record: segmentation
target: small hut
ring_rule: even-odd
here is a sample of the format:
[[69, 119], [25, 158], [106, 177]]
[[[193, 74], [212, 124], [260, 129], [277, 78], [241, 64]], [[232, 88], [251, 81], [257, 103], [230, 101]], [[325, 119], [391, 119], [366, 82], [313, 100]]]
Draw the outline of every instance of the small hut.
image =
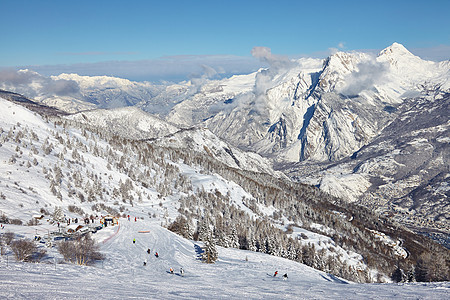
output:
[[103, 216], [100, 221], [104, 226], [105, 227], [109, 226], [107, 225], [111, 225], [113, 226], [118, 224], [118, 218], [110, 215], [106, 215], [108, 216]]

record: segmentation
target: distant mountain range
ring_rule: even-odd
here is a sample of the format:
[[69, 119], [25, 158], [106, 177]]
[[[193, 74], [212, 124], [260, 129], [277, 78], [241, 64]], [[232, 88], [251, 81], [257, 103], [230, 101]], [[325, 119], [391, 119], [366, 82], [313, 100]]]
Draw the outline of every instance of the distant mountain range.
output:
[[[63, 74], [48, 78], [28, 70], [19, 71], [12, 80], [0, 82], [0, 88], [23, 94], [45, 104], [70, 113], [80, 112], [70, 117], [79, 122], [94, 124], [118, 134], [126, 133], [135, 138], [154, 139], [173, 134], [172, 143], [179, 143], [180, 139], [195, 141], [187, 147], [199, 148], [221, 158], [231, 166], [258, 170], [273, 174], [272, 166], [294, 180], [318, 186], [321, 190], [350, 202], [358, 203], [391, 217], [414, 230], [432, 232], [445, 240], [450, 232], [449, 185], [449, 123], [450, 61], [437, 62], [425, 61], [412, 54], [400, 44], [394, 43], [375, 56], [356, 52], [338, 52], [325, 59], [273, 60], [270, 67], [247, 75], [238, 75], [220, 80], [199, 79], [175, 84], [158, 85], [103, 76], [90, 77], [73, 74]], [[240, 158], [241, 150], [259, 154], [253, 161]], [[134, 107], [120, 110], [86, 111], [96, 109], [110, 109], [119, 107]], [[191, 131], [181, 134], [178, 130], [183, 128]], [[144, 115], [138, 108], [154, 116]]]

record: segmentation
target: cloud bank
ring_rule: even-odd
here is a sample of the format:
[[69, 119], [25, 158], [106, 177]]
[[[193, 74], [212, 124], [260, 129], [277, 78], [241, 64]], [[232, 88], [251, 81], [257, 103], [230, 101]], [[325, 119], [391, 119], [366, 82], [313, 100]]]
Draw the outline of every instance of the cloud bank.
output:
[[263, 116], [267, 110], [269, 103], [267, 96], [267, 90], [273, 87], [274, 83], [273, 78], [278, 74], [284, 70], [288, 70], [296, 64], [291, 60], [288, 57], [274, 54], [272, 54], [271, 49], [266, 47], [254, 47], [251, 52], [252, 56], [269, 65], [270, 67], [257, 73], [255, 80], [254, 92], [255, 96], [254, 107], [256, 112]]
[[18, 69], [31, 69], [45, 76], [58, 75], [62, 73], [75, 73], [80, 75], [93, 76], [110, 76], [124, 78], [135, 81], [166, 82], [164, 81], [178, 82], [203, 76], [204, 72], [210, 73], [209, 67], [215, 71], [217, 76], [222, 77], [238, 74], [247, 74], [255, 71], [262, 67], [267, 66], [267, 64], [253, 57], [249, 57], [228, 55], [183, 55], [181, 56], [168, 56], [157, 59], [149, 60], [127, 61], [109, 61], [93, 63], [84, 63], [64, 65], [23, 66]]
[[349, 96], [354, 96], [359, 95], [362, 91], [371, 89], [384, 78], [384, 74], [388, 71], [388, 67], [386, 64], [378, 62], [373, 58], [369, 60], [361, 62], [357, 66], [357, 70], [349, 74], [345, 80], [347, 84], [341, 88], [338, 92], [344, 95]]
[[79, 92], [79, 86], [75, 81], [62, 79], [53, 79], [42, 75], [36, 72], [26, 69], [24, 70], [4, 70], [0, 71], [0, 88], [6, 90], [20, 93], [33, 98], [38, 97], [44, 94], [49, 94], [59, 96], [73, 95]]

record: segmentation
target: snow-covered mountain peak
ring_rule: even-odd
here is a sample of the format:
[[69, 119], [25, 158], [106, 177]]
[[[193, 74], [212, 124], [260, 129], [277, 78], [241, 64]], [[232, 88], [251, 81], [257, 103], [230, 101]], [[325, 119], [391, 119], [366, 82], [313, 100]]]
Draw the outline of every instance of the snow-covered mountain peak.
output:
[[[416, 75], [410, 73], [417, 73], [430, 72], [431, 67], [435, 72], [434, 68], [438, 67], [438, 64], [434, 62], [424, 60], [408, 51], [403, 45], [396, 43], [382, 50], [379, 54], [377, 58], [377, 62], [385, 62], [389, 63], [391, 67], [394, 72], [400, 72], [407, 76]], [[422, 73], [419, 77], [423, 77]], [[417, 81], [420, 78], [416, 78]]]
[[331, 55], [326, 59], [324, 63], [324, 67], [336, 68], [343, 67], [349, 71], [353, 70], [354, 64], [354, 63], [359, 61], [365, 55], [364, 53], [356, 52], [352, 53], [348, 52], [343, 52], [339, 51]]
[[[381, 51], [376, 59], [377, 63], [385, 64], [389, 67], [386, 73], [386, 78], [388, 78], [385, 88], [388, 86], [390, 90], [407, 92], [412, 91], [424, 91], [437, 88], [438, 87], [443, 91], [448, 90], [449, 70], [449, 65], [447, 64], [424, 60], [408, 51], [402, 44], [395, 43]], [[397, 98], [401, 97], [403, 93], [397, 93]]]
[[84, 76], [72, 73], [71, 74], [63, 73], [57, 76], [51, 76], [52, 79], [56, 80], [60, 79], [71, 80], [77, 82], [81, 88], [104, 87], [102, 88], [121, 87], [129, 86], [136, 84], [129, 80], [117, 77], [105, 76]]
[[387, 47], [381, 51], [380, 50], [379, 56], [385, 55], [392, 56], [396, 57], [405, 56], [415, 57], [408, 49], [401, 44], [396, 42], [394, 42], [391, 46]]
[[319, 87], [325, 92], [329, 92], [333, 91], [343, 85], [345, 80], [345, 76], [353, 72], [358, 70], [358, 66], [361, 62], [369, 59], [371, 57], [366, 54], [358, 52], [352, 53], [341, 52], [337, 52], [330, 56], [324, 61], [323, 68], [319, 81]]
[[169, 123], [143, 111], [136, 107], [132, 106], [130, 107], [126, 107], [108, 110], [102, 109], [82, 112], [66, 117], [67, 118], [82, 123], [84, 123], [99, 127], [107, 130], [111, 133], [120, 135], [126, 137], [138, 139], [143, 139], [154, 138], [171, 134], [179, 130], [177, 127]]

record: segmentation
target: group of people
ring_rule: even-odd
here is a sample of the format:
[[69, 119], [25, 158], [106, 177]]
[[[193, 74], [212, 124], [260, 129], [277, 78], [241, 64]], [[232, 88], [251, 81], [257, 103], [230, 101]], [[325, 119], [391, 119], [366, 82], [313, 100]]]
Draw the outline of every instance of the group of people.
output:
[[[183, 276], [184, 276], [184, 272], [183, 268], [180, 268], [180, 275]], [[170, 273], [173, 274], [174, 274], [174, 269], [171, 267], [169, 270]], [[146, 252], [148, 253], [146, 254], [150, 254], [151, 252], [150, 248], [148, 248]], [[158, 252], [155, 252], [155, 257], [158, 258], [159, 256]], [[145, 266], [147, 265], [147, 261], [145, 260], [143, 263], [144, 267]], [[133, 243], [135, 243], [135, 239], [133, 239]]]
[[[146, 252], [150, 255], [151, 253], [151, 251], [149, 247]], [[154, 252], [156, 253], [154, 254], [157, 259], [159, 256], [158, 252]], [[136, 240], [134, 238], [133, 240], [133, 244], [135, 244]], [[145, 267], [147, 263], [145, 262], [147, 261], [144, 261], [144, 265]]]
[[[174, 274], [174, 270], [171, 266], [169, 269], [170, 274]], [[183, 276], [184, 276], [184, 272], [183, 268], [180, 268], [180, 275]], [[283, 280], [285, 280], [289, 277], [288, 276], [286, 272], [282, 277], [283, 277]], [[278, 271], [275, 271], [273, 277], [276, 277], [278, 275]], [[151, 254], [151, 251], [149, 247], [146, 252], [148, 253], [146, 254]], [[155, 252], [155, 257], [158, 258], [159, 256], [158, 252]], [[147, 261], [144, 261], [143, 264], [145, 266], [147, 265]], [[134, 238], [133, 240], [133, 244], [135, 244], [136, 240]]]
[[[282, 277], [283, 277], [283, 280], [285, 280], [289, 277], [288, 276], [286, 272]], [[272, 276], [275, 277], [278, 275], [278, 271], [275, 271], [274, 275]]]
[[[180, 275], [183, 276], [184, 276], [184, 269], [182, 268], [180, 268]], [[174, 269], [171, 267], [169, 270], [171, 274], [174, 274]]]

